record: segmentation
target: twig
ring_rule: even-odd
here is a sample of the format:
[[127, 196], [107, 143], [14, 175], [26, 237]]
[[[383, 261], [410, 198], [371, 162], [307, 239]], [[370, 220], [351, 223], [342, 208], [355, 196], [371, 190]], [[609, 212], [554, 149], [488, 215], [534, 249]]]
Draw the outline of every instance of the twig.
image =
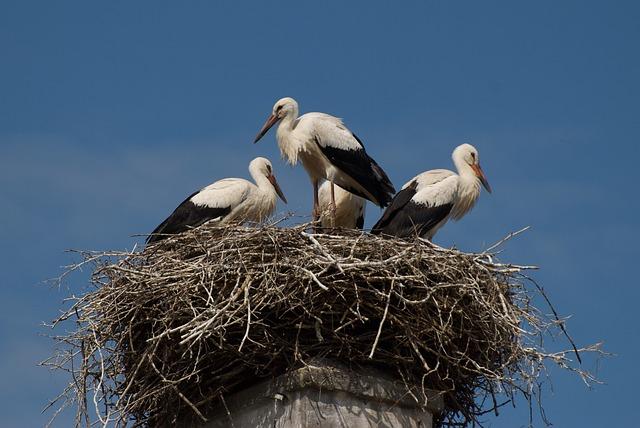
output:
[[389, 291], [387, 295], [386, 303], [383, 315], [378, 328], [375, 339], [368, 357], [370, 359], [372, 359], [380, 337], [382, 330], [383, 325], [386, 319], [391, 299], [391, 295], [393, 290], [394, 281], [392, 281], [390, 287]]

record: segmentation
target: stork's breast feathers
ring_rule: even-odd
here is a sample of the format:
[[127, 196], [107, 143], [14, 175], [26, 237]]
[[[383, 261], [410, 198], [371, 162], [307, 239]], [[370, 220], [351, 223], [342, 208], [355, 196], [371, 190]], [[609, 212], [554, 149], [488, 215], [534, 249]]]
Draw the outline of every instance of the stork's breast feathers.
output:
[[455, 205], [450, 216], [455, 220], [459, 220], [474, 207], [480, 193], [480, 181], [474, 178], [469, 181], [465, 181], [458, 186]]
[[246, 197], [233, 214], [234, 219], [253, 222], [260, 222], [264, 220], [274, 212], [276, 205], [276, 197], [274, 192], [269, 192], [261, 190], [258, 187], [251, 197]]

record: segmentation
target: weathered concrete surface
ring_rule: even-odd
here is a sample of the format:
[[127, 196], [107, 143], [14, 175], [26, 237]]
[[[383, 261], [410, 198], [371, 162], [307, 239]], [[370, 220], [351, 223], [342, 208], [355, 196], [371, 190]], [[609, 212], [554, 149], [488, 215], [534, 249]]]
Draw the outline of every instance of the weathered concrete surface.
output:
[[442, 410], [442, 399], [436, 394], [431, 394], [426, 408], [418, 406], [403, 384], [375, 371], [357, 372], [325, 362], [317, 362], [308, 366], [279, 377], [272, 381], [265, 382], [225, 398], [226, 406], [209, 417], [209, 422], [202, 428], [220, 428], [224, 427], [247, 428], [251, 427], [278, 428], [321, 427], [334, 428], [410, 427], [431, 428], [433, 415]]

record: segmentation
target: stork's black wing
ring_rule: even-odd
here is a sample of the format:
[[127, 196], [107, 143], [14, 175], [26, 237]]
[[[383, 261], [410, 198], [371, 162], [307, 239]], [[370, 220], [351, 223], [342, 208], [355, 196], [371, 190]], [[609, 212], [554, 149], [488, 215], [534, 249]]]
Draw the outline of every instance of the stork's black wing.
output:
[[232, 207], [210, 207], [198, 205], [191, 202], [191, 198], [200, 192], [194, 192], [174, 210], [172, 214], [159, 225], [154, 230], [147, 238], [147, 243], [152, 243], [166, 238], [166, 235], [182, 233], [190, 228], [199, 226], [209, 220], [220, 217], [223, 217], [230, 213]]
[[[322, 152], [329, 160], [334, 165], [354, 180], [370, 193], [375, 198], [372, 202], [382, 207], [387, 206], [391, 201], [395, 190], [387, 175], [384, 171], [366, 152], [362, 143], [355, 134], [351, 134], [360, 144], [362, 148], [348, 149], [342, 149], [322, 142], [316, 139], [318, 146]], [[350, 192], [369, 200], [370, 196], [364, 194], [360, 191], [349, 186], [348, 183], [335, 183], [337, 184]]]
[[417, 185], [417, 181], [413, 181], [410, 185], [401, 190], [393, 199], [390, 206], [385, 211], [380, 219], [373, 227], [371, 232], [375, 234], [385, 234], [404, 238], [415, 235], [422, 236], [448, 216], [454, 204], [447, 204], [435, 206], [428, 206], [414, 202], [412, 199], [416, 192]]
[[398, 192], [393, 198], [390, 205], [386, 208], [381, 217], [372, 228], [371, 232], [375, 234], [380, 233], [388, 226], [398, 212], [404, 208], [404, 207], [416, 193], [417, 185], [417, 181], [414, 180], [407, 186]]

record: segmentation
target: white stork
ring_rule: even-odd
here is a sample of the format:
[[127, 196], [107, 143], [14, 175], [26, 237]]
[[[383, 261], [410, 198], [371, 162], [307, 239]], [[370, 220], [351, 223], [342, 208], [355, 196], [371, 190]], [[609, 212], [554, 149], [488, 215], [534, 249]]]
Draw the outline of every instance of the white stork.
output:
[[[364, 224], [364, 212], [366, 200], [352, 193], [347, 191], [336, 185], [331, 186], [332, 182], [326, 181], [319, 187], [319, 200], [320, 220], [322, 228], [329, 228], [334, 227], [339, 228], [362, 229]], [[335, 201], [333, 207], [331, 200]], [[332, 190], [334, 193], [333, 197], [331, 194]]]
[[476, 148], [469, 144], [462, 144], [453, 151], [452, 158], [459, 174], [443, 169], [432, 170], [421, 173], [405, 184], [395, 197], [380, 219], [372, 228], [372, 234], [385, 234], [400, 237], [407, 237], [415, 235], [431, 240], [437, 231], [451, 218], [458, 220], [472, 209], [479, 195], [481, 183], [490, 194], [491, 189], [479, 163], [479, 156]]
[[258, 156], [249, 163], [249, 172], [256, 184], [240, 178], [226, 178], [215, 182], [192, 194], [175, 209], [172, 214], [157, 227], [147, 239], [148, 244], [164, 239], [167, 235], [180, 233], [211, 220], [224, 224], [232, 222], [260, 222], [273, 213], [276, 205], [276, 194], [286, 203], [287, 202], [273, 174], [272, 165], [268, 159]]
[[[300, 160], [310, 177], [313, 187], [313, 216], [315, 221], [319, 218], [318, 199], [318, 186], [321, 179], [330, 181], [350, 192], [369, 200], [381, 207], [387, 206], [396, 190], [381, 167], [367, 154], [363, 145], [356, 135], [346, 128], [341, 119], [324, 113], [306, 113], [298, 118], [298, 104], [294, 99], [287, 97], [276, 101], [271, 114], [253, 142], [258, 142], [274, 124], [280, 121], [277, 131], [277, 140], [282, 156], [293, 166]], [[335, 210], [335, 201], [332, 202]]]

